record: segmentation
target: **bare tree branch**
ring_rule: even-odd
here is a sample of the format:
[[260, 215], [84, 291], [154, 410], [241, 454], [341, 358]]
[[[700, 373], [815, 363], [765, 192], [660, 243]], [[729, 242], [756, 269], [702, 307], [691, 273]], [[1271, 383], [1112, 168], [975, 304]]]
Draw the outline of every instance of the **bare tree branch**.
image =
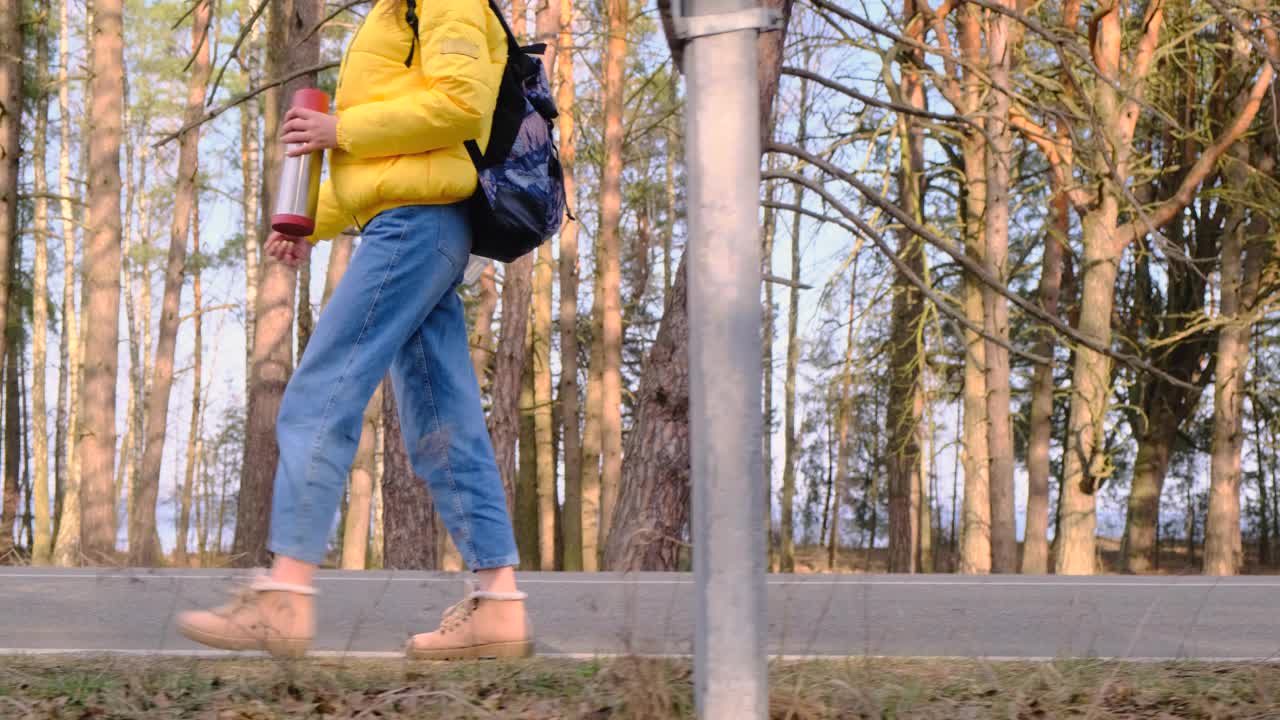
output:
[[[917, 222], [893, 203], [853, 175], [798, 147], [775, 142], [768, 145], [767, 151], [790, 155], [804, 161], [830, 175], [850, 184], [872, 203], [893, 217], [910, 231], [950, 256], [968, 272], [1006, 298], [1029, 316], [1053, 328], [1062, 335], [1080, 345], [1130, 366], [1158, 376], [1174, 386], [1195, 389], [1189, 384], [1135, 356], [1115, 351], [1106, 344], [1084, 336], [1059, 319], [1051, 316], [1031, 302], [1012, 291], [1002, 282], [987, 271], [980, 263], [967, 255], [964, 250]], [[836, 202], [827, 195], [823, 195], [848, 218], [862, 228], [861, 220], [851, 211]], [[1024, 353], [1012, 350], [1025, 357]]]
[[1037, 364], [1052, 364], [1052, 359], [1020, 350], [1001, 338], [988, 334], [984, 328], [974, 324], [950, 303], [934, 290], [905, 263], [877, 231], [833, 196], [820, 184], [797, 173], [783, 170], [772, 170], [761, 175], [766, 179], [785, 179], [804, 186], [817, 194], [857, 226], [860, 234], [870, 239], [905, 278], [941, 310], [969, 330], [996, 344], [1014, 354]]
[[189, 130], [215, 118], [224, 112], [252, 98], [273, 87], [284, 84], [299, 77], [337, 67], [339, 63], [335, 61], [323, 63], [298, 70], [286, 76], [269, 81], [247, 92], [233, 98], [226, 103], [208, 111], [195, 121], [188, 124], [154, 142], [152, 148], [158, 148], [170, 142]]

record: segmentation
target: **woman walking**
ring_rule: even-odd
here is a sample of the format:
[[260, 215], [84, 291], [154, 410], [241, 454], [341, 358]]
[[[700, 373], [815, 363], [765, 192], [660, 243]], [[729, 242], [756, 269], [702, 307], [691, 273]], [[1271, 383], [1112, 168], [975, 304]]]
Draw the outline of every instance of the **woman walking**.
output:
[[322, 313], [304, 355], [285, 392], [277, 425], [280, 456], [275, 479], [269, 548], [275, 555], [271, 571], [239, 591], [232, 603], [218, 609], [182, 613], [177, 626], [186, 637], [212, 647], [235, 650], [263, 649], [277, 656], [296, 657], [305, 654], [315, 630], [313, 572], [322, 560], [360, 434], [363, 411], [381, 379], [390, 371], [406, 448], [416, 473], [427, 480], [437, 508], [465, 562], [475, 574], [474, 590], [446, 612], [438, 630], [413, 636], [407, 653], [422, 660], [532, 655], [532, 635], [513, 569], [519, 562], [513, 533], [471, 363], [462, 302], [455, 292], [468, 261], [473, 237], [465, 202], [476, 188], [477, 174], [464, 144], [472, 139], [485, 148], [508, 49], [502, 24], [484, 0], [432, 0], [419, 8], [413, 0], [379, 0], [348, 46], [339, 74], [334, 114], [294, 108], [286, 115], [282, 138], [294, 155], [330, 149], [330, 179], [322, 186], [315, 234], [307, 239], [272, 233], [265, 251], [293, 266], [308, 257], [315, 240], [331, 238], [353, 224], [361, 229], [361, 242], [343, 278]]

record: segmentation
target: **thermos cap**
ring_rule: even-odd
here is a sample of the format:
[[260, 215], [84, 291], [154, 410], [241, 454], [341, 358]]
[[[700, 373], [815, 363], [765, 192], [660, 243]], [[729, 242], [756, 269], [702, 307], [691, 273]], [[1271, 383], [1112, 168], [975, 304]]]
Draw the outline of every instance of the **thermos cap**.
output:
[[324, 91], [312, 88], [304, 88], [295, 91], [292, 101], [292, 107], [297, 108], [304, 108], [326, 113], [329, 111], [330, 101], [329, 95]]

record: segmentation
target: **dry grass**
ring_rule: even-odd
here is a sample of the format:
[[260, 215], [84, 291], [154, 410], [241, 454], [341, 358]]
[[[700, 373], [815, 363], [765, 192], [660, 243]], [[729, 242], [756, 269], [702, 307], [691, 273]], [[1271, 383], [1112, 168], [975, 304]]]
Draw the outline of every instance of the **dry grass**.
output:
[[[296, 663], [249, 660], [21, 657], [0, 659], [0, 717], [10, 720], [114, 718], [244, 720], [277, 718], [460, 719], [476, 718], [670, 720], [692, 717], [691, 674], [687, 661], [624, 659], [595, 662], [558, 660], [442, 665], [386, 661], [312, 660]], [[1280, 667], [1272, 665], [1132, 664], [1080, 661], [1026, 663], [854, 660], [776, 664], [771, 670], [771, 717], [777, 720], [829, 720], [861, 718], [911, 718], [944, 720], [1061, 718], [1173, 720], [1186, 718], [1241, 719], [1280, 718]]]

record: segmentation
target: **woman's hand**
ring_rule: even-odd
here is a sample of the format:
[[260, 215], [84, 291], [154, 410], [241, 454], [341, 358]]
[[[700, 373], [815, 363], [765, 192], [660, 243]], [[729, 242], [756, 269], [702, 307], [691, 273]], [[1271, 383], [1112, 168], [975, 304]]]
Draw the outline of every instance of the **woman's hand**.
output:
[[304, 108], [290, 108], [286, 115], [282, 131], [282, 140], [287, 144], [298, 146], [288, 150], [288, 156], [300, 156], [319, 150], [337, 148], [337, 130], [338, 120], [337, 116]]
[[312, 244], [304, 238], [291, 236], [272, 231], [266, 242], [265, 249], [270, 256], [292, 267], [297, 267], [308, 258], [312, 250]]

